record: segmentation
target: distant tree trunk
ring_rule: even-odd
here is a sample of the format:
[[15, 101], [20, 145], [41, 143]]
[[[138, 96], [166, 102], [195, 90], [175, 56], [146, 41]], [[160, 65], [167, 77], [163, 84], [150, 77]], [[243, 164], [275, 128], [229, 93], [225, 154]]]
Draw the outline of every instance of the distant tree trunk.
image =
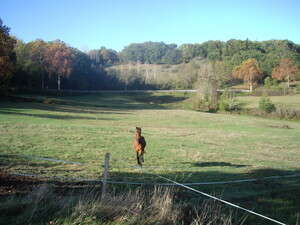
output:
[[44, 74], [42, 74], [41, 81], [41, 88], [44, 89]]
[[137, 67], [137, 72], [139, 76], [140, 73], [140, 62], [138, 60], [136, 63]]
[[287, 78], [288, 84], [288, 88], [290, 88], [290, 75], [288, 75]]
[[145, 82], [147, 85], [149, 82], [149, 70], [148, 65], [147, 63], [145, 67], [146, 71], [146, 75]]
[[249, 90], [252, 94], [253, 90], [253, 83], [251, 81], [249, 84]]
[[62, 76], [58, 75], [57, 86], [59, 92], [61, 89], [60, 84], [61, 86], [61, 77]]

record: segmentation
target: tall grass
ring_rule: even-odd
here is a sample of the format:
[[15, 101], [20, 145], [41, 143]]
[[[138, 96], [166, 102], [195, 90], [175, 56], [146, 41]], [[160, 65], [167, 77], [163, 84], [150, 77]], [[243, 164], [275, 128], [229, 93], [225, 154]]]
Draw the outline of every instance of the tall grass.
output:
[[206, 224], [217, 225], [229, 225], [233, 224], [231, 214], [228, 215], [222, 212], [222, 207], [214, 202], [206, 202], [196, 208], [188, 205], [188, 203], [176, 202], [175, 199], [176, 190], [169, 188], [157, 187], [150, 190], [137, 189], [120, 193], [110, 192], [101, 199], [99, 193], [96, 189], [89, 189], [80, 194], [69, 193], [67, 194], [57, 194], [49, 185], [42, 185], [27, 196], [23, 197], [14, 197], [0, 203], [1, 216], [0, 217], [0, 224], [9, 224], [13, 225], [26, 224], [51, 224], [55, 225], [62, 224], [66, 225], [70, 224], [74, 225], [85, 224], [115, 224], [122, 225], [128, 224], [132, 225], [155, 224], [169, 225], [182, 224], [202, 225]]

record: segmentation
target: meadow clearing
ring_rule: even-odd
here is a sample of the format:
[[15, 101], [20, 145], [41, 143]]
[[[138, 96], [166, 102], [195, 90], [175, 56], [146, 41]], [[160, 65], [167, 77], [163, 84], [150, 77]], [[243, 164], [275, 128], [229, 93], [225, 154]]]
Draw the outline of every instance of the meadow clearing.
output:
[[[282, 175], [300, 174], [300, 122], [233, 114], [211, 113], [196, 112], [188, 109], [190, 93], [101, 93], [87, 95], [69, 96], [50, 96], [22, 95], [35, 100], [30, 102], [5, 100], [0, 103], [0, 169], [10, 173], [23, 173], [47, 176], [60, 176], [79, 179], [99, 179], [103, 169], [103, 158], [106, 152], [111, 152], [110, 169], [110, 180], [115, 181], [165, 183], [155, 175], [161, 175], [179, 182], [205, 182], [224, 181]], [[300, 212], [299, 204], [300, 198], [300, 177], [294, 177], [245, 183], [194, 186], [194, 188], [210, 193], [285, 221], [290, 224], [295, 224]], [[131, 145], [136, 125], [141, 127], [147, 142], [144, 169], [136, 167], [135, 155]], [[300, 108], [300, 99], [297, 95], [277, 97], [273, 100]], [[66, 163], [41, 160], [34, 157], [42, 157], [67, 161]], [[239, 97], [255, 106], [256, 97]], [[189, 197], [191, 201], [196, 201], [200, 196], [194, 195]]]
[[[300, 98], [300, 94], [297, 94], [295, 95], [276, 96], [272, 96], [271, 99], [274, 104], [281, 106], [288, 107], [286, 108], [300, 109], [300, 103], [299, 105]], [[241, 96], [237, 98], [246, 103], [248, 108], [257, 108], [259, 100], [262, 97], [256, 96]]]

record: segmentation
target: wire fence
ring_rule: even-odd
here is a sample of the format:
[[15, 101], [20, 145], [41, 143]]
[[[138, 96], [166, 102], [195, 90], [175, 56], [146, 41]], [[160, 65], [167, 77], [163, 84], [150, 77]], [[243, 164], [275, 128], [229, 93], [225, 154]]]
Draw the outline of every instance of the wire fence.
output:
[[[234, 184], [241, 183], [254, 182], [258, 181], [267, 180], [272, 180], [279, 179], [300, 177], [300, 174], [292, 174], [277, 176], [270, 176], [257, 178], [243, 179], [222, 181], [202, 182], [198, 182], [180, 183], [174, 180], [168, 178], [164, 176], [156, 174], [151, 174], [152, 176], [163, 180], [168, 182], [147, 182], [125, 181], [121, 181], [109, 179], [102, 180], [101, 178], [97, 179], [73, 178], [61, 176], [46, 176], [38, 174], [20, 173], [11, 173], [12, 175], [19, 176], [29, 177], [42, 178], [57, 181], [89, 182], [94, 183], [111, 184], [134, 185], [138, 185], [177, 186], [193, 192], [215, 200], [227, 205], [257, 216], [277, 224], [286, 225], [286, 224], [279, 221], [256, 212], [245, 208], [230, 202], [206, 193], [202, 191], [195, 189], [189, 186], [214, 185]], [[29, 156], [23, 155], [18, 155], [18, 156], [31, 159], [38, 160], [52, 161], [52, 162], [73, 164], [82, 165], [85, 163], [74, 162], [44, 157]], [[142, 173], [147, 171], [147, 168], [138, 167]], [[132, 178], [130, 177], [122, 177], [125, 178]]]
[[[284, 175], [268, 176], [256, 178], [240, 179], [230, 180], [212, 181], [190, 182], [183, 182], [180, 184], [192, 186], [211, 185], [216, 185], [233, 184], [254, 182], [268, 180], [274, 180], [279, 179], [300, 177], [300, 174], [288, 174]], [[153, 177], [152, 175], [158, 176], [155, 174], [147, 174], [147, 177], [141, 176], [137, 177], [129, 176], [122, 176], [122, 180], [110, 179], [107, 180], [108, 183], [113, 184], [139, 185], [150, 185], [171, 186], [177, 186], [172, 182], [165, 183], [159, 182], [136, 181], [139, 180], [144, 180], [147, 178]], [[79, 178], [74, 178], [63, 176], [48, 176], [30, 173], [10, 173], [14, 175], [21, 176], [46, 178], [54, 180], [56, 179], [63, 180], [86, 181], [97, 182], [101, 182], [101, 178], [97, 179]], [[0, 156], [16, 156], [36, 160], [40, 160], [53, 162], [66, 164], [85, 165], [86, 163], [70, 161], [63, 160], [46, 157], [42, 157], [27, 155], [18, 155], [12, 154], [8, 155], [0, 154]], [[155, 169], [156, 167], [154, 166], [141, 167], [137, 166], [129, 166], [125, 167], [117, 167], [117, 169], [125, 169], [132, 168], [139, 169], [142, 173], [150, 169]], [[167, 168], [158, 167], [160, 169], [165, 169]]]
[[246, 211], [246, 212], [257, 216], [280, 225], [286, 225], [286, 224], [274, 219], [261, 214], [245, 208], [224, 200], [211, 195], [206, 193], [202, 191], [197, 190], [188, 186], [177, 182], [162, 176], [158, 175], [157, 176], [165, 180], [173, 183], [178, 186], [182, 187], [186, 189], [202, 195], [215, 200], [223, 203], [232, 207], [236, 208], [240, 210]]

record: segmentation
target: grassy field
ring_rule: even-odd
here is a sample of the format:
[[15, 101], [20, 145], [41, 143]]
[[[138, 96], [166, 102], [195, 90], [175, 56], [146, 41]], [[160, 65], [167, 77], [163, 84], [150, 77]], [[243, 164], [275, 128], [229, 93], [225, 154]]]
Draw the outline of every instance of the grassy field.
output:
[[[300, 173], [300, 122], [276, 120], [240, 115], [218, 114], [204, 113], [181, 109], [187, 104], [189, 95], [182, 93], [171, 94], [165, 93], [153, 93], [109, 94], [101, 94], [59, 97], [51, 96], [26, 96], [36, 98], [37, 102], [21, 102], [1, 101], [0, 106], [0, 168], [11, 173], [31, 173], [49, 176], [59, 176], [96, 179], [100, 177], [103, 169], [103, 158], [106, 151], [111, 153], [111, 179], [121, 181], [150, 182], [165, 182], [155, 175], [162, 175], [180, 182], [196, 182], [221, 181]], [[296, 224], [296, 219], [300, 212], [300, 177], [238, 184], [196, 186], [196, 188], [225, 198], [291, 224]], [[132, 141], [136, 125], [142, 127], [147, 143], [144, 169], [136, 168], [135, 155], [132, 148]], [[300, 108], [299, 96], [272, 97], [272, 100]], [[37, 160], [29, 157], [44, 157], [80, 163], [76, 164]], [[254, 97], [240, 97], [254, 105], [258, 99]], [[190, 201], [197, 200], [199, 196], [193, 196]], [[264, 224], [260, 219], [258, 224]]]
[[[295, 95], [277, 96], [271, 96], [269, 97], [274, 104], [286, 107], [300, 110], [300, 94]], [[258, 108], [258, 104], [261, 97], [255, 96], [241, 96], [237, 98], [245, 103], [246, 103], [248, 108]]]

